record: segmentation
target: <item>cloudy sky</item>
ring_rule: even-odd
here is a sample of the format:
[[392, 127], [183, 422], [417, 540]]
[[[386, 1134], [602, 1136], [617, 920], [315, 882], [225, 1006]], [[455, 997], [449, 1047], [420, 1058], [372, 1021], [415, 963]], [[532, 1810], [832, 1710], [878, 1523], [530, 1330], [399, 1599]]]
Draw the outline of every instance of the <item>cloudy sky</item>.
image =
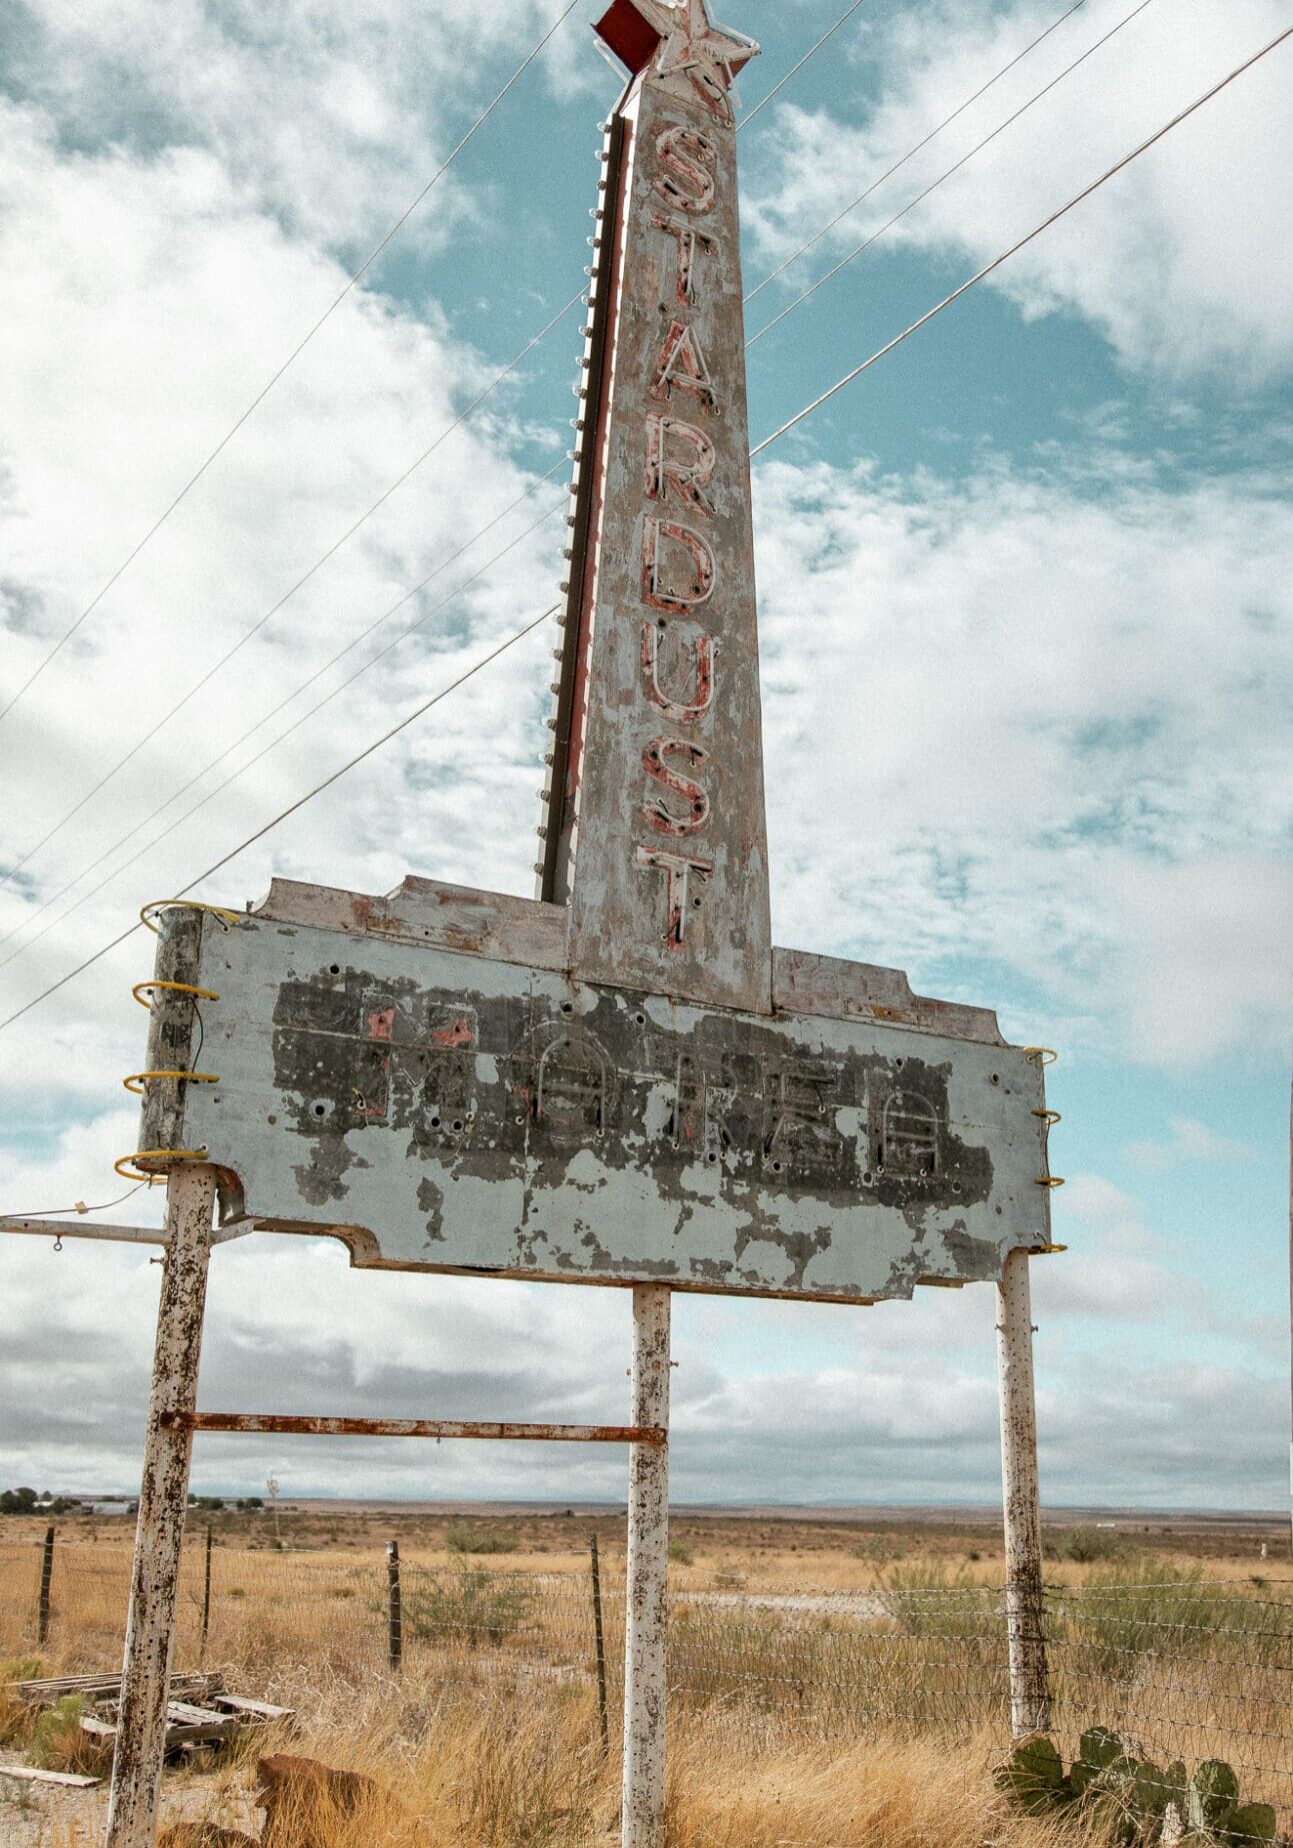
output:
[[[1043, 1494], [1052, 1503], [1281, 1507], [1288, 1490], [1289, 746], [1293, 573], [1290, 541], [1293, 45], [1289, 43], [761, 458], [755, 488], [775, 937], [780, 943], [905, 967], [919, 991], [996, 1006], [1008, 1038], [1054, 1045], [1056, 1235], [1070, 1251], [1035, 1264]], [[9, 1017], [554, 600], [580, 313], [551, 322], [581, 284], [602, 119], [617, 91], [582, 1], [179, 506], [0, 725], [0, 1016]], [[555, 0], [46, 0], [0, 4], [0, 602], [5, 700], [20, 687], [320, 316], [562, 10]], [[1290, 22], [1287, 0], [869, 0], [740, 133], [753, 439], [768, 433]], [[681, 1298], [676, 1307], [674, 1492], [679, 1500], [988, 1501], [998, 1492], [991, 1288], [863, 1310]], [[351, 1273], [338, 1245], [257, 1235], [220, 1248], [213, 1263], [201, 1403], [213, 1408], [598, 1419], [625, 1414], [629, 1303], [623, 1293]], [[198, 890], [239, 907], [277, 873], [380, 892], [411, 871], [528, 895], [551, 639], [542, 628]], [[0, 1482], [127, 1490], [136, 1480], [159, 1273], [143, 1251], [0, 1238]], [[128, 990], [152, 968], [141, 932], [0, 1031], [4, 1212], [111, 1201], [138, 1119], [119, 1078], [140, 1065], [145, 1023]], [[210, 1438], [196, 1452], [199, 1488], [415, 1495], [620, 1496], [623, 1458], [494, 1446], [315, 1446]], [[839, 14], [843, 0], [729, 0], [719, 12], [765, 47], [741, 81], [747, 114]], [[160, 1211], [146, 1192], [104, 1215], [137, 1222]]]

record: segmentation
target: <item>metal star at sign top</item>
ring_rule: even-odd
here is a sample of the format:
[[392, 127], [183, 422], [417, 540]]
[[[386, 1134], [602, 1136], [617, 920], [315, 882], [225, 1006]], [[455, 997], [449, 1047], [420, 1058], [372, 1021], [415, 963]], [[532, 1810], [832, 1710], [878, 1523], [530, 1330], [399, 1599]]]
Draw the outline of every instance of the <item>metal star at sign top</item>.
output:
[[653, 71], [659, 76], [686, 75], [713, 112], [730, 123], [732, 110], [729, 94], [737, 73], [759, 51], [756, 42], [711, 20], [704, 0], [617, 0], [596, 27], [600, 35], [635, 75], [653, 58]]

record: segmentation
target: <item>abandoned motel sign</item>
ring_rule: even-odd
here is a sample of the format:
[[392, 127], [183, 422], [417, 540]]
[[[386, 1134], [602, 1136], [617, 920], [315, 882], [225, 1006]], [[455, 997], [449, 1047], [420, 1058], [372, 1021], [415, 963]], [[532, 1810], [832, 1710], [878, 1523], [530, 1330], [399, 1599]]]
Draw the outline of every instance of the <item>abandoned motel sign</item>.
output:
[[[170, 1218], [108, 1843], [127, 1848], [153, 1840], [179, 1541], [193, 1429], [375, 1429], [372, 1421], [195, 1414], [196, 1373], [213, 1199], [221, 1228], [336, 1236], [357, 1266], [633, 1287], [632, 1423], [620, 1427], [452, 1426], [455, 1435], [561, 1435], [632, 1442], [623, 1829], [625, 1848], [658, 1848], [662, 1835], [669, 1304], [674, 1289], [851, 1302], [910, 1297], [916, 1284], [999, 1283], [1014, 1722], [1023, 1730], [1045, 1719], [1045, 1666], [1034, 1606], [1039, 1560], [1026, 1253], [1050, 1248], [1046, 1110], [1039, 1050], [1006, 1046], [989, 1011], [914, 997], [900, 972], [772, 947], [769, 910], [731, 80], [758, 47], [709, 20], [704, 0], [616, 0], [597, 29], [633, 74], [605, 135], [569, 525], [569, 570], [535, 900], [527, 901], [410, 878], [388, 899], [279, 880], [249, 915], [183, 903], [159, 907], [144, 1097], [138, 1168], [170, 1177]], [[446, 1433], [443, 1422], [377, 1421], [394, 1434]]]

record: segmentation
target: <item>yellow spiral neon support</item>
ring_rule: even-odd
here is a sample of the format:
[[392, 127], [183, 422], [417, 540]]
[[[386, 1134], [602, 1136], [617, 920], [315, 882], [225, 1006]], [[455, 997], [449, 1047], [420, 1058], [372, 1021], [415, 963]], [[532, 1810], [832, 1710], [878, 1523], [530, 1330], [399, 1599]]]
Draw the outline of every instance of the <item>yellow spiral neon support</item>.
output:
[[143, 991], [166, 990], [212, 1000], [220, 999], [219, 993], [186, 983], [155, 978], [149, 981], [139, 982], [132, 987], [132, 994], [138, 1003], [148, 1011], [152, 1011], [152, 1003], [144, 997]]
[[219, 1083], [219, 1075], [194, 1071], [175, 1069], [160, 1069], [131, 1074], [122, 1080], [123, 1087], [133, 1094], [144, 1095], [143, 1085], [147, 1081], [161, 1079], [180, 1079], [191, 1082]]
[[137, 1151], [119, 1158], [114, 1163], [114, 1171], [124, 1179], [135, 1182], [147, 1182], [151, 1185], [165, 1182], [167, 1175], [132, 1169], [127, 1165], [146, 1159], [156, 1160], [205, 1162], [209, 1157], [206, 1147], [196, 1150], [170, 1149], [152, 1149]]
[[[1057, 1062], [1058, 1054], [1054, 1049], [1042, 1046], [1027, 1046], [1022, 1049], [1026, 1057], [1037, 1060], [1040, 1067], [1044, 1068]], [[1062, 1120], [1061, 1113], [1049, 1108], [1036, 1108], [1030, 1113], [1043, 1122], [1047, 1136], [1054, 1125]], [[1064, 1177], [1054, 1176], [1048, 1172], [1036, 1178], [1034, 1184], [1052, 1190], [1065, 1185]], [[1064, 1249], [1063, 1247], [1046, 1247], [1051, 1250]]]
[[149, 902], [140, 909], [140, 922], [156, 935], [159, 928], [152, 920], [150, 915], [171, 908], [190, 908], [216, 916], [227, 929], [241, 920], [241, 914], [227, 908], [182, 898], [177, 898]]

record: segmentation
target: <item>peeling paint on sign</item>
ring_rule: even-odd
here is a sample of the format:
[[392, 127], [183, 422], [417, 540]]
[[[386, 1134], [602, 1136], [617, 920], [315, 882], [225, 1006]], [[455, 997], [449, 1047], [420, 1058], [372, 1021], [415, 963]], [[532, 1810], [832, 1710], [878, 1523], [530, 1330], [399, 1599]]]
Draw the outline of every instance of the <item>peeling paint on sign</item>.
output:
[[667, 1282], [676, 1288], [853, 1300], [909, 1296], [916, 1282], [997, 1279], [1009, 1249], [1048, 1243], [1039, 1069], [1020, 1049], [867, 1020], [794, 1012], [752, 1015], [574, 979], [560, 971], [254, 916], [231, 927], [207, 917], [188, 979], [220, 996], [201, 1005], [204, 1057], [220, 1077], [216, 1086], [183, 1086], [173, 1130], [223, 1170], [226, 1209], [268, 1229], [335, 1233], [364, 1264], [606, 1283]]

